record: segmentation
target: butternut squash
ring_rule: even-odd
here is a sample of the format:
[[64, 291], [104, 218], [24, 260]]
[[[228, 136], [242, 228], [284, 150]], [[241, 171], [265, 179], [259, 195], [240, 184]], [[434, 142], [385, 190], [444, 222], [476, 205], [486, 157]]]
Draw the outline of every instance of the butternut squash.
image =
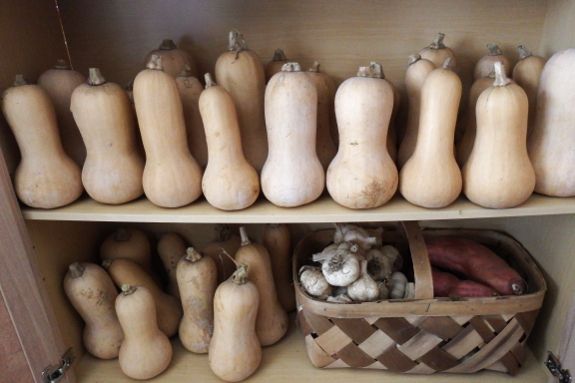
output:
[[435, 69], [435, 65], [431, 61], [424, 59], [418, 54], [416, 55], [411, 55], [408, 60], [408, 65], [405, 76], [405, 84], [408, 101], [408, 106], [407, 119], [405, 132], [399, 148], [398, 157], [398, 167], [401, 168], [412, 155], [415, 147], [417, 138], [420, 112], [421, 90], [425, 80], [430, 73]]
[[175, 80], [169, 75], [162, 71], [162, 57], [153, 54], [148, 64], [148, 68], [140, 72], [135, 78], [133, 90], [137, 115], [146, 155], [146, 162], [143, 175], [143, 185], [146, 196], [151, 202], [159, 206], [172, 208], [184, 206], [196, 200], [201, 194], [201, 185], [202, 171], [188, 149], [182, 104]]
[[175, 77], [188, 67], [189, 76], [197, 77], [198, 74], [195, 63], [191, 56], [185, 50], [179, 49], [172, 39], [164, 39], [158, 48], [149, 52], [145, 59], [144, 64], [148, 64], [152, 56], [156, 55], [161, 57], [164, 71], [174, 77]]
[[399, 188], [405, 199], [416, 205], [429, 208], [439, 208], [448, 206], [461, 194], [462, 184], [461, 172], [456, 162], [454, 154], [454, 140], [455, 128], [462, 87], [461, 81], [457, 75], [449, 69], [449, 58], [442, 67], [434, 70], [428, 75], [423, 85], [421, 93], [420, 118], [416, 145], [413, 154], [401, 169]]
[[63, 149], [58, 130], [55, 111], [47, 93], [39, 85], [27, 85], [21, 75], [17, 75], [14, 86], [5, 91], [2, 98], [2, 109], [5, 117], [16, 139], [21, 155], [21, 160], [16, 169], [14, 185], [17, 196], [25, 204], [31, 207], [48, 209], [60, 207], [69, 204], [77, 199], [83, 192], [80, 169], [68, 156]]
[[268, 83], [265, 94], [265, 114], [269, 151], [268, 156], [261, 173], [261, 187], [266, 198], [275, 205], [283, 207], [293, 207], [303, 205], [313, 201], [319, 197], [323, 191], [325, 182], [325, 174], [316, 152], [317, 116], [317, 104], [318, 97], [315, 85], [306, 73], [302, 72], [299, 63], [288, 63]]
[[144, 232], [138, 229], [132, 228], [120, 227], [111, 234], [107, 236], [100, 246], [100, 260], [113, 259], [117, 259], [121, 258], [128, 259], [138, 264], [147, 271], [151, 273], [151, 246], [148, 238]]
[[397, 188], [398, 176], [396, 167], [387, 150], [386, 141], [394, 100], [393, 88], [388, 81], [383, 78], [383, 73], [380, 63], [371, 63], [369, 67], [360, 67], [357, 76], [346, 80], [338, 88], [335, 99], [335, 108], [340, 140], [337, 154], [327, 170], [327, 189], [332, 198], [338, 203], [348, 208], [363, 209], [381, 206], [392, 198]]
[[177, 275], [176, 271], [179, 260], [186, 254], [186, 250], [188, 246], [185, 240], [178, 233], [165, 233], [160, 238], [157, 245], [157, 252], [160, 258], [168, 276], [168, 292], [175, 297], [180, 298], [180, 294], [177, 281]]
[[83, 344], [87, 351], [95, 357], [103, 359], [112, 359], [118, 357], [119, 350], [124, 336], [113, 305], [117, 295], [116, 287], [106, 271], [96, 264], [88, 263], [72, 263], [66, 273], [63, 284], [64, 290], [68, 298], [85, 323], [83, 331]]
[[266, 79], [266, 83], [275, 74], [281, 71], [283, 65], [288, 62], [288, 60], [283, 50], [279, 48], [275, 50], [271, 61], [266, 64], [265, 69]]
[[469, 200], [484, 207], [493, 208], [510, 208], [519, 205], [527, 200], [532, 193], [535, 185], [535, 174], [528, 156], [526, 144], [527, 132], [528, 99], [526, 94], [521, 87], [507, 78], [502, 64], [498, 62], [494, 64], [495, 70], [495, 81], [491, 87], [482, 92], [477, 102], [477, 134], [471, 154], [463, 169], [464, 193]]
[[537, 113], [533, 132], [529, 138], [528, 145], [529, 156], [535, 169], [536, 179], [535, 191], [542, 194], [558, 197], [568, 197], [575, 196], [575, 141], [575, 79], [575, 74], [573, 70], [575, 66], [575, 47], [554, 54], [546, 63], [542, 72], [537, 95]]
[[126, 93], [119, 85], [107, 82], [101, 74], [98, 68], [90, 68], [88, 82], [77, 87], [72, 94], [70, 107], [83, 139], [86, 146], [87, 154], [82, 171], [82, 180], [87, 193], [96, 201], [109, 204], [121, 204], [137, 198], [143, 194], [142, 177], [144, 166], [144, 160], [137, 151], [135, 131], [136, 127], [132, 108]]
[[103, 262], [104, 269], [105, 267], [117, 286], [121, 286], [126, 284], [145, 287], [153, 297], [155, 303], [158, 323], [160, 330], [170, 337], [177, 333], [180, 319], [182, 315], [180, 304], [176, 298], [163, 292], [149, 274], [144, 271], [137, 263], [127, 259], [108, 259]]
[[487, 45], [488, 53], [480, 58], [480, 60], [476, 63], [474, 71], [474, 79], [478, 79], [482, 77], [488, 77], [493, 70], [494, 63], [499, 62], [503, 64], [507, 76], [510, 76], [511, 71], [511, 67], [509, 59], [505, 56], [504, 56], [502, 51], [498, 45], [493, 43], [488, 43]]
[[545, 64], [545, 59], [539, 56], [533, 55], [532, 52], [523, 45], [519, 45], [517, 48], [519, 53], [519, 60], [514, 66], [512, 74], [513, 79], [517, 84], [523, 88], [527, 95], [529, 103], [528, 126], [528, 136], [530, 135], [534, 125], [536, 111], [537, 91], [542, 71]]
[[476, 135], [476, 109], [477, 101], [482, 92], [492, 86], [495, 78], [495, 73], [493, 72], [487, 77], [482, 77], [474, 81], [469, 93], [469, 98], [467, 108], [462, 116], [463, 134], [456, 146], [456, 155], [458, 163], [461, 167], [463, 167], [472, 151]]
[[264, 229], [262, 241], [270, 256], [271, 266], [278, 297], [281, 304], [285, 311], [290, 312], [295, 310], [295, 299], [294, 288], [292, 279], [291, 244], [291, 238], [290, 231], [287, 225], [283, 224], [267, 224]]
[[398, 117], [398, 113], [400, 108], [401, 102], [401, 95], [398, 89], [394, 84], [390, 82], [392, 86], [394, 94], [394, 99], [391, 117], [387, 134], [386, 145], [388, 153], [394, 163], [397, 161], [398, 151], [398, 147], [397, 143], [398, 141], [397, 134], [399, 121]]
[[288, 328], [288, 315], [279, 302], [271, 266], [270, 256], [265, 247], [259, 244], [252, 243], [249, 239], [244, 226], [240, 227], [241, 245], [234, 257], [237, 263], [246, 265], [249, 280], [255, 284], [259, 293], [260, 303], [257, 316], [256, 331], [259, 341], [262, 346], [269, 346], [279, 341], [285, 334]]
[[455, 56], [454, 52], [450, 48], [445, 45], [443, 41], [445, 37], [444, 33], [439, 32], [433, 42], [428, 46], [420, 51], [419, 54], [422, 59], [426, 59], [433, 63], [437, 67], [441, 67], [445, 62], [447, 58], [451, 58], [448, 65], [450, 69], [455, 69], [457, 65]]
[[267, 147], [264, 114], [264, 104], [265, 76], [263, 64], [255, 52], [249, 50], [242, 34], [236, 31], [231, 31], [229, 35], [229, 51], [222, 53], [218, 58], [215, 65], [215, 72], [216, 82], [225, 88], [229, 93], [237, 109], [242, 145], [246, 150], [245, 155], [250, 164], [259, 172], [262, 168], [267, 156]]
[[261, 363], [262, 351], [256, 332], [256, 320], [260, 303], [258, 290], [254, 284], [248, 280], [246, 266], [242, 264], [230, 278], [217, 287], [214, 298], [214, 329], [212, 339], [209, 346], [209, 365], [214, 374], [224, 381], [231, 382], [238, 382], [244, 380], [255, 372]]
[[216, 263], [218, 271], [218, 283], [223, 282], [231, 276], [237, 267], [231, 258], [222, 253], [224, 251], [230, 255], [234, 255], [240, 247], [240, 237], [232, 232], [232, 228], [227, 225], [217, 225], [215, 229], [217, 233], [217, 238], [211, 242], [202, 247], [200, 251], [203, 254], [212, 258]]
[[125, 284], [122, 287], [122, 292], [116, 299], [115, 306], [121, 326], [125, 334], [125, 338], [121, 346], [119, 354], [119, 364], [123, 373], [133, 379], [145, 380], [150, 379], [162, 373], [170, 364], [173, 352], [171, 343], [168, 338], [158, 327], [156, 309], [153, 295], [145, 286], [133, 286]]
[[38, 79], [38, 85], [44, 89], [50, 98], [54, 106], [61, 135], [62, 144], [66, 153], [81, 167], [83, 165], [86, 155], [86, 149], [80, 133], [70, 110], [71, 95], [76, 87], [84, 83], [86, 79], [84, 75], [72, 69], [65, 60], [59, 59], [54, 66], [41, 74]]
[[208, 158], [207, 146], [202, 119], [199, 110], [199, 97], [203, 90], [203, 87], [198, 79], [192, 75], [189, 66], [185, 66], [187, 68], [176, 76], [176, 82], [182, 103], [189, 147], [192, 155], [203, 170], [206, 166]]
[[222, 210], [239, 210], [249, 207], [256, 201], [260, 190], [258, 173], [249, 163], [244, 156], [235, 106], [230, 94], [222, 87], [215, 84], [208, 72], [205, 76], [206, 88], [202, 93], [199, 100], [199, 107], [204, 126], [208, 149], [208, 163], [202, 181], [202, 190], [208, 202], [213, 206]]
[[177, 281], [182, 298], [183, 316], [179, 328], [179, 337], [184, 347], [193, 353], [207, 353], [213, 331], [213, 299], [217, 284], [217, 266], [211, 257], [202, 255], [193, 248], [189, 247], [186, 251], [185, 256], [180, 259], [177, 265]]
[[308, 70], [307, 74], [315, 85], [317, 93], [317, 121], [316, 150], [317, 156], [325, 171], [338, 150], [333, 140], [330, 132], [332, 125], [335, 125], [334, 106], [334, 98], [336, 89], [336, 85], [330, 76], [319, 70], [319, 62], [315, 61], [312, 67]]

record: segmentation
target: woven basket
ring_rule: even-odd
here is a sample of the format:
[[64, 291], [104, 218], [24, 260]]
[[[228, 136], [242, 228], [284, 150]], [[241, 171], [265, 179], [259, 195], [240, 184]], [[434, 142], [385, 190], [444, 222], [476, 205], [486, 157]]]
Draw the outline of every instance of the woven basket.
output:
[[[330, 303], [308, 296], [298, 282], [297, 272], [302, 264], [310, 263], [311, 254], [321, 251], [333, 239], [333, 229], [313, 232], [299, 242], [294, 253], [294, 281], [298, 310], [298, 322], [304, 334], [308, 356], [314, 366], [322, 368], [368, 368], [415, 374], [430, 374], [438, 372], [461, 373], [473, 373], [484, 369], [516, 374], [524, 359], [527, 338], [532, 329], [542, 303], [546, 288], [544, 278], [529, 254], [517, 241], [502, 233], [484, 230], [426, 230], [423, 235], [416, 222], [404, 222], [402, 231], [395, 229], [383, 231], [384, 243], [397, 245], [404, 254], [411, 253], [415, 286], [415, 300], [389, 300], [351, 304]], [[504, 296], [484, 298], [434, 298], [430, 265], [423, 237], [442, 236], [447, 235], [473, 239], [491, 248], [521, 274], [528, 284], [528, 293], [520, 296]]]

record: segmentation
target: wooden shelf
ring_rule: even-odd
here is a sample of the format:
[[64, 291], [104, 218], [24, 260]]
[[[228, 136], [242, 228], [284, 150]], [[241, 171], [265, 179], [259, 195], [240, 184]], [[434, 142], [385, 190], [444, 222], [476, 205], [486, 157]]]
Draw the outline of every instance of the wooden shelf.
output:
[[209, 205], [206, 201], [202, 200], [185, 207], [174, 209], [168, 209], [157, 207], [144, 198], [119, 206], [104, 205], [87, 198], [62, 208], [50, 210], [22, 208], [25, 219], [32, 220], [123, 222], [163, 222], [186, 223], [309, 223], [332, 222], [376, 222], [406, 220], [436, 220], [549, 215], [575, 214], [575, 198], [555, 198], [533, 195], [524, 205], [510, 209], [486, 209], [473, 204], [463, 197], [450, 206], [442, 209], [426, 209], [412, 205], [399, 196], [380, 208], [365, 210], [353, 210], [342, 207], [326, 196], [308, 205], [296, 208], [279, 208], [262, 199], [250, 208], [241, 211], [231, 212], [220, 211]]
[[[328, 369], [317, 369], [312, 366], [307, 357], [303, 338], [299, 330], [292, 328], [286, 338], [277, 345], [264, 349], [262, 365], [258, 371], [245, 382], [256, 383], [283, 383], [304, 382], [355, 383], [392, 382], [396, 383], [419, 382], [439, 382], [443, 383], [458, 382], [475, 382], [506, 383], [512, 380], [524, 383], [538, 383], [546, 381], [546, 374], [541, 366], [529, 351], [526, 362], [515, 379], [511, 379], [509, 375], [493, 372], [483, 372], [471, 375], [437, 374], [425, 377], [392, 373], [376, 370]], [[196, 355], [186, 351], [177, 340], [174, 344], [174, 355], [172, 363], [166, 372], [151, 381], [155, 382], [186, 383], [191, 381], [204, 383], [221, 382], [211, 371], [208, 365], [208, 359], [206, 355]], [[109, 361], [102, 361], [86, 355], [80, 362], [76, 369], [78, 381], [82, 383], [96, 383], [105, 382], [126, 383], [134, 381], [122, 375], [117, 360]]]

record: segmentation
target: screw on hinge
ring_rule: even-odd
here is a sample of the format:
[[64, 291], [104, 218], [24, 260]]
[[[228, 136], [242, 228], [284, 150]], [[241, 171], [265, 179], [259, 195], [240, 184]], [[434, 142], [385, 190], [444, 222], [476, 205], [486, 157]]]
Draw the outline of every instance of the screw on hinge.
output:
[[59, 365], [55, 366], [52, 365], [47, 367], [42, 371], [42, 375], [43, 383], [55, 383], [60, 381], [64, 376], [66, 372], [69, 368], [73, 362], [74, 358], [72, 351], [72, 348], [70, 348], [62, 355], [61, 360]]
[[557, 378], [559, 383], [572, 383], [572, 378], [570, 374], [569, 370], [563, 369], [560, 361], [552, 352], [548, 351], [548, 355], [545, 364], [548, 369], [553, 376]]

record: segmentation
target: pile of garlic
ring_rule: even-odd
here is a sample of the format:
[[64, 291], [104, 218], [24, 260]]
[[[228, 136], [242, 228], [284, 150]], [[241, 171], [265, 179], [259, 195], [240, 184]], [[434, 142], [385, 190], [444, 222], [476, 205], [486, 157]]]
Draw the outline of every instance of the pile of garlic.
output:
[[366, 230], [357, 226], [348, 224], [336, 225], [333, 242], [319, 253], [313, 255], [313, 261], [322, 266], [302, 266], [299, 271], [299, 277], [301, 285], [309, 295], [335, 303], [344, 303], [374, 301], [385, 299], [402, 299], [413, 298], [414, 288], [413, 283], [408, 283], [406, 276], [398, 270], [402, 267], [403, 260], [398, 250], [392, 246], [381, 246], [381, 239], [376, 236], [370, 236]]

